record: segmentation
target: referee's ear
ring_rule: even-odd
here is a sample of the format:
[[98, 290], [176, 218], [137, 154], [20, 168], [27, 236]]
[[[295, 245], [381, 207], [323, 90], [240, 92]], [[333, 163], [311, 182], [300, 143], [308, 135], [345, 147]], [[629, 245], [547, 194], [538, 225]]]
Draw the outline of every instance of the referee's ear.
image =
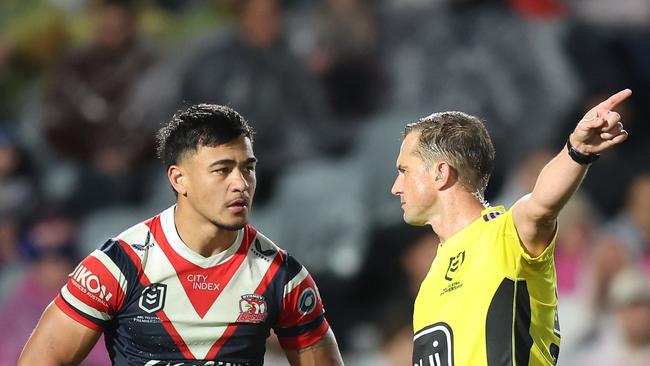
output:
[[171, 165], [167, 171], [167, 175], [171, 185], [176, 192], [181, 195], [187, 196], [187, 190], [185, 186], [185, 176], [182, 169], [176, 165]]

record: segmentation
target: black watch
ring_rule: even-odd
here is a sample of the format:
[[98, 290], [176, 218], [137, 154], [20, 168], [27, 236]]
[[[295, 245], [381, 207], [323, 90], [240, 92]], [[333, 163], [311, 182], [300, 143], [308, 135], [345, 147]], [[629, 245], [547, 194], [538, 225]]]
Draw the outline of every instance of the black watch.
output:
[[570, 138], [568, 138], [566, 145], [569, 155], [573, 160], [579, 164], [584, 165], [588, 165], [592, 163], [600, 158], [600, 154], [585, 154], [581, 153], [574, 149], [570, 142]]

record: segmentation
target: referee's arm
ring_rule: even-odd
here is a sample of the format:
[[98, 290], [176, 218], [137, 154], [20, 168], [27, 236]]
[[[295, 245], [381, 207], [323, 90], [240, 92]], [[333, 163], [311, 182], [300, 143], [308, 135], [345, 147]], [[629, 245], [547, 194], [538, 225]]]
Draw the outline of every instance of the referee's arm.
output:
[[613, 95], [587, 112], [583, 118], [578, 123], [574, 131], [569, 136], [567, 146], [543, 168], [531, 193], [521, 198], [513, 208], [513, 220], [521, 242], [529, 254], [534, 257], [541, 255], [551, 242], [555, 231], [558, 216], [560, 211], [579, 187], [588, 169], [590, 163], [596, 159], [599, 154], [624, 141], [627, 137], [627, 133], [623, 128], [620, 115], [612, 110], [617, 105], [629, 97], [633, 93], [628, 88]]

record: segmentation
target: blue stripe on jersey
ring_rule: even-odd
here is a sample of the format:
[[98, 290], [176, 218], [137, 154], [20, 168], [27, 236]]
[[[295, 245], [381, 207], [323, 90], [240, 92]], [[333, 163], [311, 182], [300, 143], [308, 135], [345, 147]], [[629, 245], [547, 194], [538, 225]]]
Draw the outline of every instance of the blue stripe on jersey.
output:
[[295, 258], [288, 254], [287, 254], [285, 262], [283, 264], [283, 269], [287, 268], [286, 269], [286, 273], [287, 279], [283, 284], [283, 286], [290, 280], [294, 277], [301, 271], [303, 267]]
[[291, 256], [287, 254], [284, 261], [281, 265], [268, 287], [263, 295], [264, 296], [272, 301], [272, 308], [273, 312], [269, 315], [268, 321], [273, 327], [279, 318], [279, 315], [282, 310], [284, 286], [302, 270], [303, 266], [295, 259]]
[[254, 366], [263, 365], [264, 355], [266, 348], [266, 340], [270, 334], [270, 327], [268, 321], [263, 324], [252, 324], [240, 323], [235, 331], [232, 335], [223, 345], [215, 359], [224, 362], [229, 362], [233, 364], [244, 364]]
[[[122, 308], [113, 320], [109, 321], [109, 326], [104, 327], [106, 347], [113, 364], [118, 365], [143, 365], [150, 360], [162, 359], [167, 360], [183, 360], [184, 356], [155, 314], [148, 314], [139, 308], [139, 299], [145, 288], [140, 281], [143, 272], [138, 273], [137, 267], [117, 240], [109, 240], [100, 248], [120, 269], [129, 283]], [[146, 334], [146, 339], [140, 336]]]
[[321, 315], [309, 322], [302, 325], [290, 328], [275, 328], [274, 330], [276, 334], [280, 337], [293, 337], [298, 336], [314, 329], [321, 325], [324, 320], [324, 315]]
[[132, 262], [131, 258], [127, 255], [119, 242], [111, 239], [107, 241], [100, 247], [100, 251], [104, 252], [122, 272], [127, 281], [127, 292], [124, 294], [125, 298], [125, 303], [131, 297], [133, 284], [139, 283], [139, 279], [140, 273], [138, 273], [137, 266]]

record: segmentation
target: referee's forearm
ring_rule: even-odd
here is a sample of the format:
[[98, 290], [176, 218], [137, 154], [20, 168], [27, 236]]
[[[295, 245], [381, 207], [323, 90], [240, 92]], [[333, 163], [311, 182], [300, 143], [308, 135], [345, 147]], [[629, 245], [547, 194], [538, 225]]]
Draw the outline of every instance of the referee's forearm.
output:
[[530, 211], [531, 216], [540, 220], [551, 220], [556, 218], [561, 210], [579, 187], [585, 176], [588, 170], [588, 165], [582, 165], [574, 162], [564, 148], [543, 168], [539, 175], [534, 188], [529, 199]]

